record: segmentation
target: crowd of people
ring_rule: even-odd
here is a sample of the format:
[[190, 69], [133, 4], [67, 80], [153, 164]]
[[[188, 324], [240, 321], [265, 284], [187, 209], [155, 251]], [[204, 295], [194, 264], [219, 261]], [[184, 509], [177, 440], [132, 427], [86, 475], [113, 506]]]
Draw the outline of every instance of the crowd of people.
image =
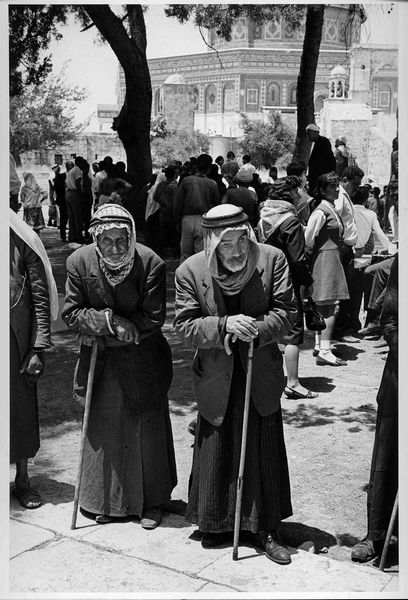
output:
[[[214, 160], [206, 153], [183, 163], [176, 159], [153, 177], [142, 193], [145, 215], [144, 245], [136, 241], [135, 221], [126, 206], [126, 195], [133, 189], [123, 163], [114, 163], [108, 156], [92, 170], [81, 156], [66, 165], [66, 174], [55, 165], [49, 187], [59, 208], [60, 238], [65, 239], [66, 217], [69, 229], [68, 240], [82, 244], [67, 259], [66, 297], [61, 317], [82, 342], [74, 382], [74, 396], [84, 402], [93, 348], [97, 346], [93, 393], [85, 449], [80, 505], [85, 514], [104, 524], [129, 515], [139, 516], [145, 529], [157, 528], [161, 521], [161, 506], [168, 501], [177, 482], [176, 466], [167, 394], [172, 380], [172, 352], [162, 332], [166, 316], [165, 260], [168, 251], [181, 260], [175, 274], [175, 331], [186, 346], [196, 349], [192, 369], [198, 416], [191, 429], [195, 437], [186, 519], [199, 527], [204, 549], [229, 542], [233, 530], [249, 346], [254, 348], [245, 468], [240, 530], [276, 564], [290, 564], [290, 553], [278, 536], [281, 521], [292, 515], [289, 473], [282, 423], [281, 395], [291, 399], [315, 398], [317, 394], [303, 386], [299, 377], [299, 349], [304, 339], [304, 305], [311, 306], [320, 319], [313, 352], [317, 364], [326, 367], [347, 366], [336, 347], [338, 342], [357, 344], [363, 336], [382, 332], [389, 351], [378, 395], [378, 419], [369, 487], [368, 534], [352, 551], [353, 560], [366, 562], [381, 552], [397, 487], [397, 361], [398, 333], [397, 278], [398, 155], [392, 154], [391, 190], [383, 209], [374, 186], [363, 184], [364, 172], [357, 166], [344, 138], [339, 138], [336, 153], [314, 123], [305, 129], [313, 147], [307, 164], [300, 161], [289, 163], [282, 178], [272, 166], [262, 181], [248, 154], [237, 160], [233, 152]], [[11, 313], [16, 315], [24, 299], [35, 313], [24, 320], [25, 345], [20, 343], [22, 322], [12, 318], [12, 408], [20, 405], [22, 394], [33, 408], [28, 427], [35, 431], [32, 441], [14, 425], [19, 419], [17, 408], [11, 410], [11, 460], [18, 465], [14, 492], [24, 507], [34, 508], [42, 504], [38, 493], [30, 486], [26, 460], [38, 450], [35, 383], [43, 371], [44, 350], [49, 346], [50, 317], [54, 291], [46, 255], [33, 240], [38, 220], [20, 193], [25, 222], [12, 215]], [[382, 254], [374, 254], [374, 238], [382, 248]], [[366, 322], [359, 322], [363, 297]], [[16, 196], [10, 192], [10, 207], [16, 209]], [[391, 207], [394, 227], [387, 226]], [[285, 380], [282, 354], [278, 344], [284, 345]]]

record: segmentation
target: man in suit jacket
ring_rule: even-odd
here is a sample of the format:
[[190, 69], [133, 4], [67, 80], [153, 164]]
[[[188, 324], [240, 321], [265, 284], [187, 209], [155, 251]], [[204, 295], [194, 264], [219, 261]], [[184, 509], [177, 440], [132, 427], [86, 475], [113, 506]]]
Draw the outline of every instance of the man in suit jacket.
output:
[[332, 150], [331, 144], [328, 138], [321, 136], [319, 127], [314, 124], [309, 124], [306, 128], [306, 132], [308, 139], [313, 143], [308, 165], [308, 185], [309, 193], [313, 194], [317, 179], [320, 175], [334, 171], [336, 168], [336, 160]]
[[[248, 341], [254, 340], [253, 372], [248, 427], [248, 444], [246, 457], [241, 520], [241, 530], [255, 534], [255, 541], [264, 547], [267, 557], [281, 565], [290, 563], [290, 554], [279, 542], [277, 531], [281, 520], [292, 514], [289, 479], [281, 416], [280, 399], [284, 386], [282, 359], [277, 342], [292, 326], [296, 313], [295, 299], [284, 254], [278, 249], [258, 243], [243, 209], [226, 203], [208, 211], [203, 217], [204, 251], [188, 258], [176, 271], [176, 314], [174, 324], [176, 331], [188, 346], [196, 348], [193, 369], [194, 388], [199, 412], [195, 436], [195, 446], [186, 520], [199, 525], [199, 530], [203, 532], [202, 545], [207, 548], [226, 543], [233, 529], [236, 487], [241, 439]], [[224, 343], [227, 333], [231, 335], [233, 350], [231, 355], [225, 354]]]

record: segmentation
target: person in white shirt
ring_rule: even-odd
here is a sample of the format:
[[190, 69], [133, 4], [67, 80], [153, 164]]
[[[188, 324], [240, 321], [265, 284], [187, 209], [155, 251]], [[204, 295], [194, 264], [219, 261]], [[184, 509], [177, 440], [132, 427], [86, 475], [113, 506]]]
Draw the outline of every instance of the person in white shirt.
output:
[[245, 170], [250, 172], [252, 174], [251, 175], [256, 171], [256, 167], [255, 166], [251, 164], [250, 159], [251, 161], [250, 155], [246, 154], [242, 157], [242, 163], [241, 170]]
[[[343, 244], [341, 250], [341, 260], [346, 277], [347, 283], [349, 286], [349, 272], [352, 271], [354, 264], [354, 255], [353, 248], [357, 241], [357, 229], [354, 217], [354, 210], [352, 199], [360, 186], [364, 173], [358, 166], [351, 166], [344, 169], [338, 198], [335, 202], [335, 207], [342, 221], [344, 229], [344, 235]], [[340, 302], [333, 333], [333, 339], [341, 342], [350, 343], [355, 343], [359, 342], [359, 338], [352, 334], [357, 331], [351, 322], [351, 305], [350, 300]]]
[[357, 229], [357, 239], [355, 247], [355, 257], [352, 265], [348, 266], [348, 282], [350, 298], [350, 322], [351, 330], [358, 332], [361, 328], [361, 323], [359, 317], [364, 289], [364, 273], [365, 269], [371, 262], [371, 256], [366, 256], [371, 254], [374, 248], [374, 236], [381, 244], [383, 249], [394, 255], [396, 251], [396, 246], [390, 242], [388, 238], [382, 230], [379, 224], [377, 216], [373, 210], [367, 209], [364, 205], [368, 197], [368, 189], [363, 185], [356, 193], [353, 197], [354, 217]]

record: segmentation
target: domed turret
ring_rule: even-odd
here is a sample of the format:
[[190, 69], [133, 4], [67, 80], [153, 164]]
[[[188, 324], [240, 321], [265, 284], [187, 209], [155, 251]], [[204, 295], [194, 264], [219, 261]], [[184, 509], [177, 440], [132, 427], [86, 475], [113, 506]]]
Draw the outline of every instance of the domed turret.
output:
[[164, 80], [164, 84], [178, 84], [178, 85], [182, 84], [182, 85], [186, 84], [186, 81], [183, 74], [179, 73], [174, 73], [170, 75], [169, 75], [165, 81]]
[[331, 70], [329, 78], [329, 99], [343, 99], [347, 98], [348, 92], [348, 77], [346, 69], [342, 65], [337, 65]]

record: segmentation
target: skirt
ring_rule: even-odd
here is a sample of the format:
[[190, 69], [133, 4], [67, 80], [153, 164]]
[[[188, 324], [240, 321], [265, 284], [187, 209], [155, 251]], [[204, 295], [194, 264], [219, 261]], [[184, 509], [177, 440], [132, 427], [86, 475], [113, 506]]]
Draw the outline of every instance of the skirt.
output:
[[31, 207], [27, 208], [24, 208], [23, 216], [24, 220], [29, 226], [35, 230], [41, 229], [45, 227], [45, 222], [43, 217], [42, 208], [40, 207]]
[[[192, 469], [189, 485], [189, 493], [186, 520], [199, 526], [200, 531], [217, 533], [233, 531], [236, 499], [236, 490], [240, 456], [245, 389], [245, 374], [240, 364], [239, 360], [235, 360], [231, 389], [228, 406], [223, 423], [220, 427], [215, 427], [200, 415], [197, 420]], [[255, 532], [263, 530], [273, 530], [279, 527], [281, 520], [292, 515], [288, 466], [284, 440], [281, 410], [264, 418], [258, 414], [251, 399], [250, 404], [240, 529]]]
[[34, 457], [40, 446], [37, 392], [37, 384], [29, 385], [24, 374], [20, 373], [21, 361], [16, 336], [10, 327], [10, 462], [15, 463], [16, 461]]
[[160, 408], [154, 412], [140, 416], [130, 415], [126, 410], [121, 389], [116, 378], [112, 354], [108, 354], [102, 374], [98, 381], [92, 397], [87, 438], [85, 444], [83, 476], [79, 503], [82, 508], [91, 513], [108, 515], [116, 517], [133, 516], [141, 516], [143, 508], [158, 506], [170, 500], [171, 493], [177, 482], [176, 467], [171, 426], [167, 398]]
[[314, 260], [312, 274], [313, 278], [312, 297], [316, 304], [334, 304], [336, 301], [349, 299], [349, 295], [347, 283], [338, 248], [324, 250], [320, 250], [317, 254]]

